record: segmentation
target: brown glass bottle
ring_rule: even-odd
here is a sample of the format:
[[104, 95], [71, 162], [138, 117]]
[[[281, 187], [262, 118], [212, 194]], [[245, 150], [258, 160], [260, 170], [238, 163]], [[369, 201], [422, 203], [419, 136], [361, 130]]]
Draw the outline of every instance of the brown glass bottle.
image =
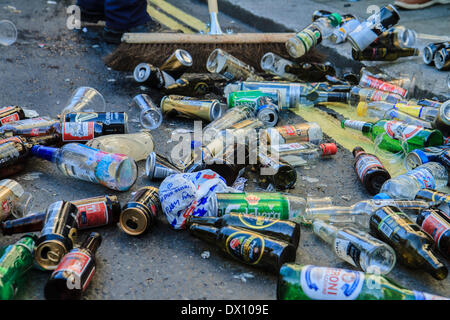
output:
[[394, 61], [401, 57], [416, 56], [420, 53], [417, 48], [401, 48], [373, 47], [369, 47], [362, 51], [359, 51], [352, 48], [352, 56], [354, 60], [361, 61]]
[[28, 148], [27, 148], [25, 139], [20, 137], [12, 137], [0, 140], [0, 179], [7, 177], [21, 171], [25, 168], [25, 161], [28, 157], [30, 153]]
[[[104, 196], [93, 197], [70, 202], [78, 207], [78, 212], [77, 218], [78, 224], [78, 229], [81, 230], [108, 225], [116, 224], [119, 220], [121, 209], [121, 205], [116, 195], [106, 195]], [[0, 224], [0, 228], [4, 236], [22, 233], [41, 231], [46, 217], [46, 212], [40, 212], [17, 219], [5, 221]]]
[[266, 236], [247, 230], [235, 227], [227, 226], [219, 229], [211, 226], [202, 225], [193, 223], [188, 229], [191, 234], [203, 240], [215, 245], [227, 254], [237, 260], [250, 265], [262, 268], [267, 271], [277, 273], [284, 262], [295, 262], [296, 249], [292, 244]]
[[45, 286], [44, 291], [45, 298], [49, 300], [73, 300], [80, 299], [90, 282], [95, 272], [96, 265], [95, 254], [102, 241], [102, 238], [100, 234], [92, 232], [85, 240], [79, 248], [75, 248], [65, 255], [51, 275]]
[[298, 247], [300, 236], [300, 225], [296, 222], [285, 220], [281, 220], [267, 217], [251, 215], [251, 214], [230, 213], [219, 217], [209, 217], [189, 216], [186, 221], [186, 229], [192, 224], [197, 224], [210, 226], [218, 228], [228, 226], [241, 228], [287, 242], [292, 244], [296, 248]]
[[433, 276], [436, 280], [442, 280], [447, 277], [448, 271], [446, 267], [435, 255], [431, 250], [434, 244], [433, 239], [426, 233], [404, 213], [398, 208], [391, 206], [386, 206], [377, 210], [370, 216], [369, 223], [371, 232], [381, 240], [390, 245], [396, 252], [398, 261], [408, 267], [414, 269], [420, 269], [424, 270]]
[[25, 114], [22, 108], [21, 108], [17, 106], [9, 106], [1, 108], [0, 109], [0, 126], [4, 125], [5, 123], [19, 121], [17, 120], [25, 119]]
[[444, 212], [438, 209], [428, 209], [423, 211], [417, 216], [416, 220], [417, 224], [428, 234], [434, 239], [436, 246], [445, 258], [450, 259], [450, 217]]
[[375, 155], [371, 154], [365, 152], [363, 148], [359, 147], [355, 147], [352, 152], [355, 159], [354, 163], [354, 167], [355, 171], [364, 187], [371, 195], [375, 195], [379, 193], [381, 187], [385, 181], [391, 178], [390, 174], [382, 164], [380, 160]]
[[34, 137], [28, 137], [26, 138], [27, 142], [32, 145], [28, 148], [31, 149], [33, 145], [53, 146], [61, 146], [62, 144], [62, 138], [60, 133], [55, 132], [47, 135], [38, 136]]

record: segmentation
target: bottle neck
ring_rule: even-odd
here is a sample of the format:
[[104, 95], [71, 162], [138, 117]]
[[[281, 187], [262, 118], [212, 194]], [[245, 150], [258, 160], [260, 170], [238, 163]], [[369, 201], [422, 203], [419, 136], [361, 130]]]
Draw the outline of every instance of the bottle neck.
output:
[[32, 155], [33, 155], [39, 158], [47, 160], [53, 162], [56, 160], [56, 156], [60, 149], [56, 148], [38, 145], [36, 145], [32, 147], [31, 151]]
[[314, 233], [326, 242], [330, 244], [333, 244], [335, 240], [337, 234], [339, 230], [335, 227], [321, 220], [317, 219], [315, 220], [314, 220], [312, 224]]
[[341, 126], [344, 128], [345, 127], [360, 131], [364, 134], [366, 135], [370, 132], [373, 125], [372, 123], [368, 122], [361, 121], [355, 120], [346, 120], [341, 122]]
[[46, 217], [46, 212], [42, 212], [40, 213], [32, 214], [18, 219], [8, 220], [1, 223], [0, 227], [2, 231], [3, 235], [11, 235], [19, 233], [32, 232], [36, 232], [41, 231]]
[[442, 280], [446, 278], [448, 274], [448, 270], [444, 264], [440, 262], [430, 249], [428, 244], [422, 247], [418, 252], [425, 262], [424, 268], [435, 278], [439, 280]]
[[220, 221], [224, 218], [219, 217], [209, 216], [189, 216], [186, 220], [185, 224], [186, 228], [190, 228], [191, 225], [194, 224], [209, 226], [214, 227], [220, 227]]
[[194, 223], [190, 225], [189, 229], [188, 229], [191, 234], [207, 242], [212, 244], [216, 244], [218, 235], [219, 229], [214, 227]]
[[90, 252], [92, 256], [95, 255], [96, 252], [98, 248], [101, 244], [102, 240], [102, 238], [100, 234], [95, 232], [92, 232], [85, 240], [80, 247], [80, 249], [86, 250]]

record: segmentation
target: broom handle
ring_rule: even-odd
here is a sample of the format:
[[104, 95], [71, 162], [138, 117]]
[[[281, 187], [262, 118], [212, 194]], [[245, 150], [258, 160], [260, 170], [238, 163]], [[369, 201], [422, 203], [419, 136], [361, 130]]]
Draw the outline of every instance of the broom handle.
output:
[[217, 0], [208, 0], [208, 3], [209, 13], [218, 13], [218, 5]]
[[126, 43], [155, 44], [169, 43], [178, 44], [199, 43], [208, 44], [250, 43], [284, 43], [289, 39], [295, 35], [295, 33], [249, 33], [227, 34], [216, 35], [202, 34], [167, 33], [124, 33], [121, 41]]

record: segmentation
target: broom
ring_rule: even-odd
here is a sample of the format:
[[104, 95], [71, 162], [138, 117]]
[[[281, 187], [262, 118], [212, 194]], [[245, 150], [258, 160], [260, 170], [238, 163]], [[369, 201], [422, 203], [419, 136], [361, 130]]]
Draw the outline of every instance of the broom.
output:
[[193, 59], [193, 64], [189, 72], [205, 73], [207, 58], [214, 49], [219, 48], [225, 51], [260, 71], [260, 62], [263, 55], [268, 52], [272, 52], [292, 61], [301, 62], [324, 62], [324, 56], [316, 50], [312, 50], [306, 55], [298, 59], [292, 59], [288, 54], [284, 43], [295, 34], [291, 33], [249, 33], [223, 34], [217, 18], [218, 10], [217, 0], [208, 0], [208, 5], [211, 21], [210, 32], [206, 34], [162, 33], [125, 33], [122, 38], [122, 42], [116, 50], [104, 59], [105, 64], [113, 70], [131, 72], [140, 63], [145, 62], [159, 67], [176, 49], [183, 49], [189, 52]]

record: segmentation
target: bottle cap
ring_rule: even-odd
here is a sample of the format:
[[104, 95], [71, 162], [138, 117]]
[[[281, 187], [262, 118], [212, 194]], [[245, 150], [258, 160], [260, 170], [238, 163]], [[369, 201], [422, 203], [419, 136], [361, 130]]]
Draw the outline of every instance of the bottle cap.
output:
[[321, 149], [322, 147], [322, 156], [333, 155], [335, 155], [337, 151], [337, 147], [335, 143], [325, 143], [320, 145]]
[[332, 26], [335, 27], [336, 27], [341, 24], [342, 21], [342, 17], [337, 13], [333, 13], [327, 18], [329, 19]]
[[356, 110], [357, 115], [363, 117], [361, 116], [365, 116], [367, 113], [368, 106], [367, 102], [366, 102], [363, 101], [358, 103]]
[[375, 199], [392, 199], [385, 193], [380, 193], [376, 195], [372, 198]]

